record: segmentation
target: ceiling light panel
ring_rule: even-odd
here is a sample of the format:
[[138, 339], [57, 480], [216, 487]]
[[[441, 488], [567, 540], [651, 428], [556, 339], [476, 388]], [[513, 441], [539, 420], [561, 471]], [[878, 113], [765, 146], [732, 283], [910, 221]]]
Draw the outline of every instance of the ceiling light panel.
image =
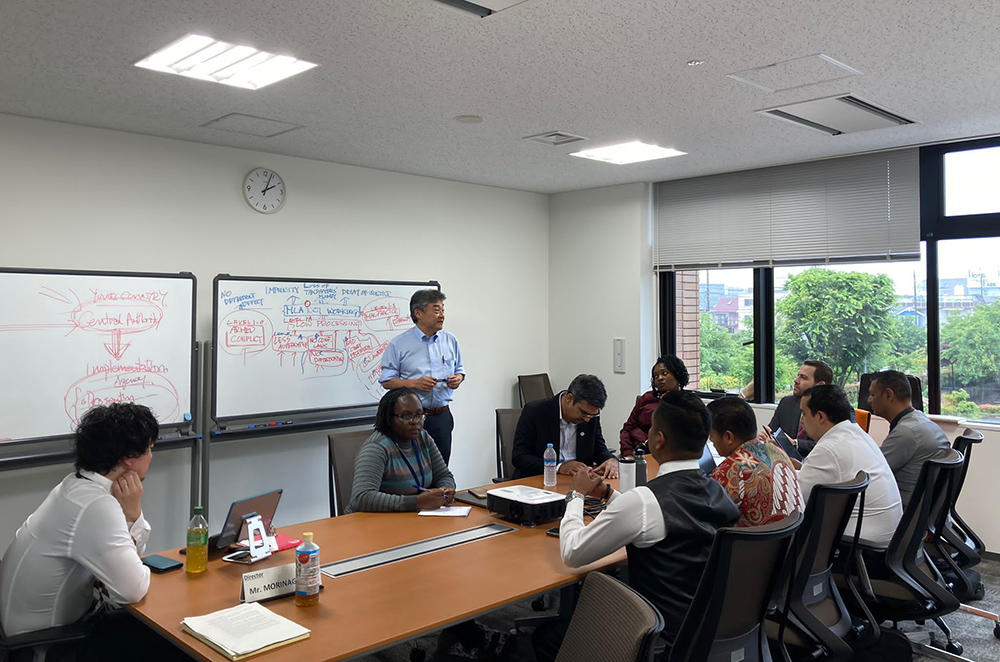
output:
[[619, 165], [623, 165], [683, 155], [687, 153], [676, 150], [643, 143], [639, 141], [625, 143], [573, 153], [570, 155]]
[[317, 64], [284, 55], [278, 55], [258, 50], [252, 47], [231, 44], [200, 35], [188, 35], [138, 62], [134, 66], [162, 72], [181, 75], [210, 82], [217, 82], [241, 88], [255, 90], [316, 67]]

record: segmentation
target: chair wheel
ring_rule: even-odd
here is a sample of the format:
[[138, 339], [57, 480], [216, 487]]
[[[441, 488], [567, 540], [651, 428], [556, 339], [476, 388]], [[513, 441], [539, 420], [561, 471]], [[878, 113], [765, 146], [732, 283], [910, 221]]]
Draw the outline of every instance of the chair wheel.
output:
[[961, 643], [956, 641], [951, 641], [946, 644], [945, 649], [946, 652], [956, 655], [962, 655], [964, 649]]
[[418, 648], [415, 648], [410, 651], [409, 658], [410, 662], [424, 662], [426, 658], [426, 651]]
[[531, 602], [531, 606], [532, 610], [537, 612], [541, 612], [546, 610], [545, 602], [544, 598], [536, 598]]
[[993, 632], [994, 636], [998, 639], [1000, 639], [1000, 623], [999, 623], [994, 627]]

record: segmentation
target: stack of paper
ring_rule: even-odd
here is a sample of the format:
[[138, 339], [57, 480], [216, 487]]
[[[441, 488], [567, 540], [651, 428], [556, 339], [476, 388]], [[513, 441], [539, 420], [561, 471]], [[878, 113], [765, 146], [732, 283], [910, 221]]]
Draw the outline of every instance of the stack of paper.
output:
[[184, 630], [212, 647], [232, 660], [237, 660], [309, 637], [310, 630], [272, 612], [258, 603], [248, 603], [202, 616], [184, 618], [181, 623]]
[[419, 511], [418, 515], [425, 516], [458, 517], [464, 517], [468, 516], [471, 510], [471, 506], [453, 506], [449, 507], [442, 507], [432, 510], [423, 510]]

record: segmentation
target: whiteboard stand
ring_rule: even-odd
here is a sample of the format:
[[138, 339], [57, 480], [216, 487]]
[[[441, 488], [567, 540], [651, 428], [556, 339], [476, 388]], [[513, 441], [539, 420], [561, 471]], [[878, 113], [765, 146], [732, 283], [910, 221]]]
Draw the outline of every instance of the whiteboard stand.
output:
[[209, 486], [211, 445], [209, 441], [210, 430], [213, 423], [209, 414], [211, 388], [207, 386], [211, 377], [211, 371], [213, 364], [213, 349], [210, 341], [200, 341], [202, 377], [201, 383], [202, 387], [201, 400], [203, 414], [200, 418], [201, 428], [201, 437], [198, 445], [200, 477], [199, 503], [204, 509], [206, 520], [209, 516]]

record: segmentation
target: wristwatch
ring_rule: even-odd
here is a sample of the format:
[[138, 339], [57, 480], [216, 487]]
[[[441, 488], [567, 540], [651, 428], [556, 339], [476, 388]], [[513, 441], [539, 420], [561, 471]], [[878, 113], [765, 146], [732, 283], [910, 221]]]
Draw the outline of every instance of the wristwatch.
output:
[[576, 498], [583, 498], [584, 496], [583, 494], [575, 490], [570, 490], [566, 496], [566, 502], [568, 503]]

